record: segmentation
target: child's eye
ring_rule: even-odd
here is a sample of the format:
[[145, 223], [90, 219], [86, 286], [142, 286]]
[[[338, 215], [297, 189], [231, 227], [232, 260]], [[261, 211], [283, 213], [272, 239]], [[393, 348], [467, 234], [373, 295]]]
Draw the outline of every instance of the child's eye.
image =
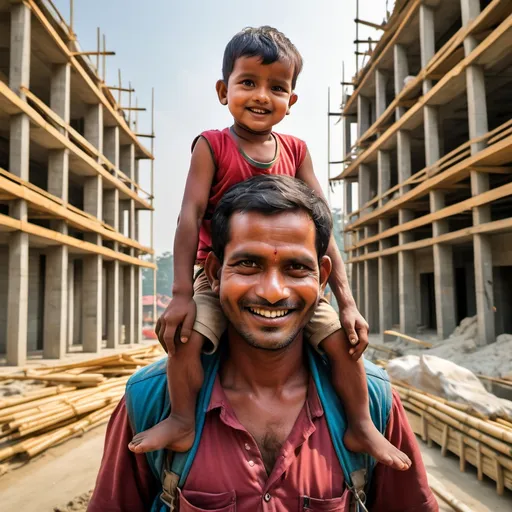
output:
[[286, 92], [286, 91], [283, 87], [279, 86], [274, 86], [272, 89], [277, 92]]
[[252, 87], [254, 84], [255, 83], [251, 80], [247, 79], [242, 81], [242, 85], [249, 87]]

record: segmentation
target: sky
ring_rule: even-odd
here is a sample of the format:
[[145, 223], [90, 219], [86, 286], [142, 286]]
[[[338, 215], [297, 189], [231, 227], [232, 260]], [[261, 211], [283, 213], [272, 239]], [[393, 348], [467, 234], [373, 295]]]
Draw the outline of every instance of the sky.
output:
[[[223, 52], [226, 45], [233, 35], [246, 26], [272, 25], [286, 34], [300, 51], [304, 60], [304, 69], [295, 88], [300, 99], [285, 120], [275, 127], [276, 131], [294, 135], [306, 141], [312, 157], [316, 173], [327, 195], [328, 182], [327, 131], [328, 87], [331, 92], [331, 112], [339, 112], [342, 94], [342, 62], [345, 68], [345, 81], [350, 81], [355, 71], [355, 28], [356, 0], [260, 0], [256, 2], [199, 0], [74, 0], [74, 29], [82, 50], [96, 50], [97, 26], [106, 37], [107, 50], [115, 51], [117, 55], [107, 57], [107, 85], [117, 85], [120, 68], [124, 87], [130, 81], [140, 106], [149, 109], [138, 114], [139, 132], [150, 133], [151, 88], [155, 88], [155, 185], [154, 246], [157, 254], [173, 250], [173, 239], [189, 165], [191, 141], [204, 130], [224, 128], [232, 123], [227, 108], [219, 104], [215, 91], [215, 83], [220, 78]], [[386, 3], [393, 4], [391, 0], [360, 0], [359, 18], [380, 24], [385, 18]], [[342, 123], [336, 124], [337, 118], [331, 116], [331, 160], [342, 160]], [[141, 212], [141, 243], [150, 245], [149, 212]], [[140, 167], [141, 188], [149, 191], [150, 163], [142, 161]], [[336, 186], [331, 193], [332, 207], [342, 207], [342, 186]], [[70, 0], [53, 0], [65, 19], [69, 20]], [[361, 26], [359, 38], [378, 37], [378, 32]], [[330, 170], [333, 176], [340, 172], [340, 165], [333, 165]], [[124, 93], [121, 104], [127, 106], [128, 98]], [[151, 139], [141, 139], [149, 147]]]

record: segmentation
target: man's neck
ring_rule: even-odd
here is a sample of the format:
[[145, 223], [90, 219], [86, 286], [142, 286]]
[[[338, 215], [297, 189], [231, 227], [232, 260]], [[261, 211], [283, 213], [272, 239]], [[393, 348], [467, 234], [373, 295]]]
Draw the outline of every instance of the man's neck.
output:
[[267, 390], [280, 390], [287, 386], [308, 385], [308, 372], [305, 364], [302, 333], [286, 348], [278, 350], [264, 350], [250, 346], [233, 328], [229, 327], [228, 332], [229, 356], [221, 368], [220, 375], [222, 387], [255, 393]]

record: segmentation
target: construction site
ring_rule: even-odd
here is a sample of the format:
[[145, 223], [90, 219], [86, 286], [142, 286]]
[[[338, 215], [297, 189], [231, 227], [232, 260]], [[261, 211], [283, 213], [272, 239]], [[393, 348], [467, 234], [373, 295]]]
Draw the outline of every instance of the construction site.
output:
[[[105, 35], [93, 51], [82, 51], [73, 30], [72, 22], [66, 23], [52, 2], [0, 0], [0, 302], [7, 306], [0, 309], [0, 353], [11, 366], [24, 365], [29, 354], [40, 354], [45, 359], [60, 359], [71, 350], [97, 354], [105, 347], [116, 349], [121, 343], [133, 344], [141, 341], [142, 329], [141, 268], [154, 268], [153, 249], [140, 244], [140, 213], [146, 211], [153, 216], [153, 190], [145, 191], [139, 185], [140, 162], [147, 160], [151, 164], [144, 168], [153, 187], [153, 156], [136, 132], [138, 112], [143, 110], [132, 100], [134, 89], [129, 85], [117, 84], [105, 84], [106, 57], [115, 53], [105, 50]], [[146, 136], [153, 146], [154, 132]]]
[[[332, 162], [330, 133], [328, 129], [329, 191], [341, 187], [343, 208], [332, 207], [338, 245], [344, 248], [345, 265], [356, 304], [371, 328], [366, 357], [387, 371], [418, 441], [430, 484], [442, 512], [505, 512], [512, 509], [512, 56], [512, 3], [508, 0], [396, 0], [383, 20], [360, 18], [360, 0], [351, 0], [350, 9], [355, 10], [355, 41], [343, 42], [355, 52], [355, 75], [342, 78], [341, 111], [327, 113], [343, 127], [337, 144], [343, 160]], [[130, 375], [166, 356], [159, 344], [143, 339], [142, 268], [155, 269], [152, 299], [144, 297], [144, 315], [153, 321], [166, 305], [156, 293], [156, 261], [153, 246], [154, 180], [154, 94], [149, 133], [140, 133], [138, 119], [140, 108], [131, 83], [106, 83], [108, 56], [112, 54], [98, 28], [96, 49], [83, 51], [74, 32], [72, 0], [67, 20], [50, 0], [0, 0], [0, 298], [7, 306], [0, 310], [0, 419], [0, 491], [6, 511], [86, 511], [100, 465], [107, 422], [123, 395]], [[149, 247], [141, 244], [141, 231], [147, 224], [151, 230]], [[150, 191], [141, 189], [143, 172], [149, 173]]]

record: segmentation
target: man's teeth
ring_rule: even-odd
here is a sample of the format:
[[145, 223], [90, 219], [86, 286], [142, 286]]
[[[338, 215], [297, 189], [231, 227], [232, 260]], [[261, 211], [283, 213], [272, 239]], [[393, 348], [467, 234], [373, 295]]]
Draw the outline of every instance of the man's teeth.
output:
[[273, 318], [285, 316], [287, 313], [288, 315], [289, 310], [268, 310], [257, 308], [249, 308], [251, 312], [252, 312], [258, 315], [263, 316], [267, 318]]

